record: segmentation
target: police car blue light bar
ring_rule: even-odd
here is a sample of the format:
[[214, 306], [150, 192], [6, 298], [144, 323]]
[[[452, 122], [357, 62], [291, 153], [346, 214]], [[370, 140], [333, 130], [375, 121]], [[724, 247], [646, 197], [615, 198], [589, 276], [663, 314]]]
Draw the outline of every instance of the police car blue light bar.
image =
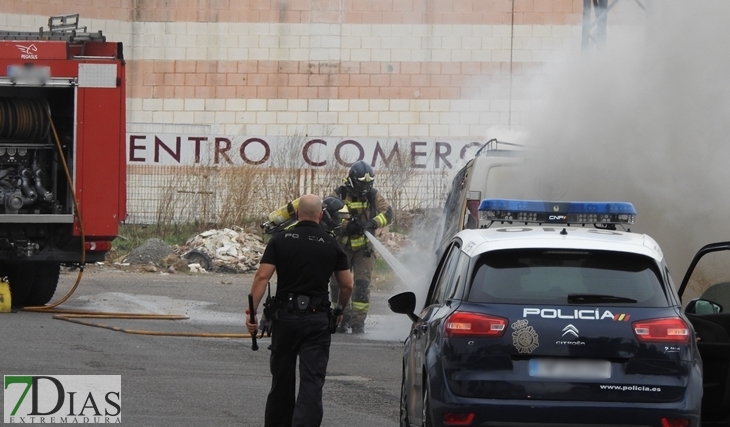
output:
[[483, 199], [479, 207], [480, 221], [495, 222], [555, 223], [564, 224], [634, 224], [637, 212], [631, 203], [623, 202], [555, 202], [532, 200], [502, 199]]

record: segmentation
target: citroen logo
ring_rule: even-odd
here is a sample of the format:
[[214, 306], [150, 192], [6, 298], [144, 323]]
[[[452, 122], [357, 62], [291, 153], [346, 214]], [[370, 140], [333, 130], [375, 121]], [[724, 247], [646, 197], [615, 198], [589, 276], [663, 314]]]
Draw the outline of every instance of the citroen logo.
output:
[[579, 334], [579, 330], [573, 325], [569, 324], [562, 330], [563, 332], [562, 336], [564, 337], [569, 334], [574, 336], [574, 337], [578, 338]]

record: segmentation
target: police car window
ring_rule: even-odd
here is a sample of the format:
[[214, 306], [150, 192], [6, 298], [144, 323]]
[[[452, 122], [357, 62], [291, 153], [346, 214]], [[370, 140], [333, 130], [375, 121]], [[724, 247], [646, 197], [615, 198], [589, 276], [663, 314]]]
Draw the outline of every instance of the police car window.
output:
[[665, 265], [664, 267], [664, 276], [669, 289], [667, 293], [673, 293], [675, 296], [675, 298], [679, 298], [676, 294], [676, 289], [675, 284], [671, 275], [667, 267]]
[[427, 304], [430, 305], [441, 303], [444, 299], [444, 295], [447, 289], [451, 289], [454, 274], [458, 259], [461, 252], [457, 243], [454, 243], [449, 249], [446, 260], [443, 264], [437, 281]]
[[459, 252], [458, 260], [455, 264], [454, 277], [450, 282], [444, 293], [444, 299], [449, 299], [453, 298], [460, 299], [461, 295], [463, 292], [464, 284], [470, 259], [469, 256], [460, 251]]
[[[531, 250], [510, 250], [490, 252], [481, 255], [474, 268], [468, 301], [478, 302], [523, 303], [527, 302], [565, 304], [569, 294], [608, 295], [636, 300], [630, 305], [640, 307], [666, 307], [668, 304], [662, 288], [661, 275], [656, 264], [652, 259], [640, 255], [603, 251], [561, 251], [535, 249]], [[601, 305], [612, 305], [616, 302], [606, 302]]]

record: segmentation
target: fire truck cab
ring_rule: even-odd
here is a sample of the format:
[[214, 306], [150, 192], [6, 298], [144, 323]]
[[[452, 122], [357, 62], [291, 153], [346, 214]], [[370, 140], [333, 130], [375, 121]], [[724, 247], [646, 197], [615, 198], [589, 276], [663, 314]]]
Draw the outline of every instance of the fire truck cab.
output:
[[55, 292], [61, 265], [75, 265], [103, 260], [118, 232], [119, 223], [126, 218], [125, 96], [125, 65], [121, 43], [107, 42], [101, 31], [92, 34], [78, 27], [78, 14], [50, 17], [49, 29], [32, 32], [0, 31], [0, 276], [7, 278], [10, 285], [13, 306], [43, 305], [50, 301]]

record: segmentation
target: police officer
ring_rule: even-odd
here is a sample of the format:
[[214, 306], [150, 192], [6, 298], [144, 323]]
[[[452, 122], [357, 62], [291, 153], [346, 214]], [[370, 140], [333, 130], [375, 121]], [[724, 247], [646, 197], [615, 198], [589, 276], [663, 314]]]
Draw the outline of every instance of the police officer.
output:
[[[372, 245], [364, 234], [364, 230], [373, 234], [377, 228], [382, 228], [392, 222], [393, 214], [389, 203], [381, 193], [373, 187], [375, 175], [373, 168], [367, 163], [363, 161], [358, 161], [352, 165], [344, 184], [335, 189], [334, 194], [343, 200], [350, 214], [350, 218], [342, 227], [340, 240], [354, 274], [354, 287], [351, 307], [345, 311], [344, 324], [337, 330], [344, 333], [347, 327], [351, 328], [353, 334], [364, 333], [364, 325], [369, 309], [370, 283], [375, 260], [375, 253]], [[336, 287], [331, 286], [331, 297], [334, 301], [338, 300]]]
[[[274, 315], [270, 362], [272, 384], [267, 400], [265, 412], [265, 427], [291, 427], [320, 426], [323, 417], [322, 390], [324, 384], [331, 340], [329, 328], [330, 304], [328, 296], [328, 281], [333, 272], [339, 284], [339, 304], [335, 312], [339, 314], [348, 303], [352, 290], [352, 278], [346, 256], [335, 238], [320, 228], [319, 223], [323, 213], [322, 203], [317, 196], [309, 194], [301, 197], [297, 211], [298, 223], [291, 229], [275, 234], [267, 245], [252, 284], [253, 307], [256, 312], [267, 284], [275, 271], [278, 279], [275, 301], [277, 310]], [[258, 319], [250, 320], [250, 316], [246, 316], [247, 330], [256, 334]], [[295, 402], [297, 356], [300, 364], [300, 382], [298, 395]], [[338, 323], [343, 320], [340, 313]]]

